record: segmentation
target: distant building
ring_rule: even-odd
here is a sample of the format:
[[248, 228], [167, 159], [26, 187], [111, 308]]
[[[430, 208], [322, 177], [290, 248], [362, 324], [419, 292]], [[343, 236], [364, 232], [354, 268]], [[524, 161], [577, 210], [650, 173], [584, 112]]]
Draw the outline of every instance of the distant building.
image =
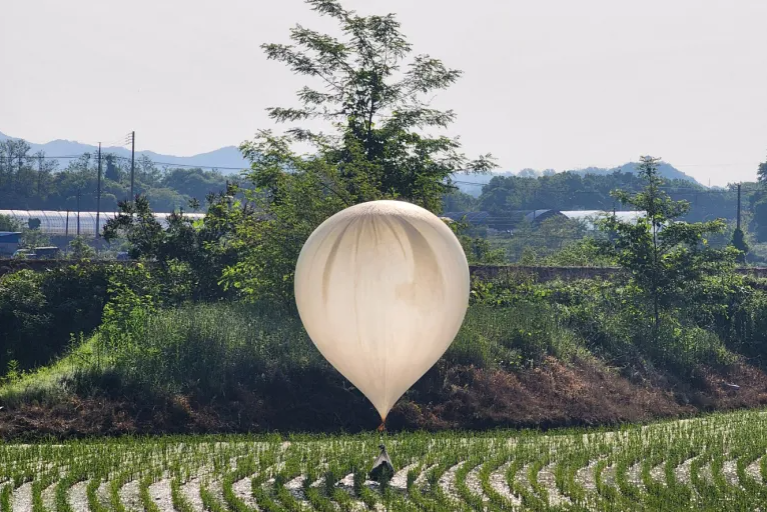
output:
[[532, 224], [539, 223], [549, 218], [550, 218], [562, 215], [558, 210], [548, 209], [540, 209], [527, 212], [512, 212], [512, 214], [519, 215], [520, 213], [524, 213], [524, 219], [528, 222]]
[[0, 231], [0, 256], [11, 256], [19, 249], [21, 233], [19, 232], [6, 232]]

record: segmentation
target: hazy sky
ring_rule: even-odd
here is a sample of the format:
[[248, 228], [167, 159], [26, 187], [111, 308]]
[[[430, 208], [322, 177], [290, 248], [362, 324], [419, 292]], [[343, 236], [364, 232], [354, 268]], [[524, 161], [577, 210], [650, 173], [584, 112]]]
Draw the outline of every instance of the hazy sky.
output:
[[[417, 53], [427, 53], [466, 73], [456, 86], [438, 96], [434, 105], [452, 107], [459, 116], [449, 133], [460, 136], [469, 155], [492, 152], [504, 170], [614, 166], [646, 154], [657, 155], [707, 184], [754, 179], [757, 165], [767, 157], [767, 0], [463, 0], [345, 0], [344, 5], [364, 12], [397, 13]], [[258, 45], [265, 42], [286, 42], [289, 28], [297, 22], [322, 29], [333, 28], [297, 0], [28, 0], [3, 2], [0, 29], [0, 132], [39, 143], [58, 138], [88, 142], [120, 140], [130, 130], [137, 131], [137, 148], [184, 156], [240, 143], [261, 128], [273, 127], [264, 110], [267, 106], [289, 106], [302, 81], [279, 63], [266, 61]]]

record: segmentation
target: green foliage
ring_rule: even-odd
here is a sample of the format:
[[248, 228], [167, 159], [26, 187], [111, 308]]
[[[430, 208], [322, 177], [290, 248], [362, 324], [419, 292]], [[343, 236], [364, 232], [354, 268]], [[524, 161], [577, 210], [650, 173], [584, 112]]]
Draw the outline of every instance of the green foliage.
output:
[[478, 204], [477, 200], [474, 197], [459, 190], [454, 190], [449, 193], [443, 195], [443, 205], [442, 210], [446, 212], [463, 212], [476, 211]]
[[688, 290], [702, 280], [707, 273], [733, 270], [735, 253], [730, 249], [718, 250], [707, 247], [706, 235], [721, 232], [725, 226], [722, 220], [697, 223], [676, 222], [677, 218], [689, 211], [689, 203], [682, 201], [672, 201], [661, 188], [663, 181], [659, 176], [657, 170], [659, 159], [648, 157], [642, 157], [638, 172], [647, 185], [643, 191], [633, 195], [620, 191], [615, 193], [616, 198], [625, 204], [647, 214], [635, 223], [626, 222], [611, 216], [600, 222], [600, 227], [611, 236], [600, 244], [603, 254], [616, 260], [619, 265], [631, 273], [633, 283], [645, 298], [644, 303], [649, 303], [649, 312], [654, 317], [654, 329], [660, 328], [661, 313], [686, 301]]
[[[21, 247], [27, 249], [33, 249], [37, 247], [47, 246], [50, 245], [50, 238], [38, 229], [34, 228], [22, 228], [22, 232], [20, 244]], [[33, 220], [40, 220], [38, 219], [30, 219], [30, 223]]]
[[16, 221], [13, 217], [5, 215], [0, 215], [0, 231], [13, 232], [17, 232], [21, 231], [21, 227], [20, 223]]
[[767, 182], [767, 160], [766, 162], [760, 163], [758, 167], [757, 174], [758, 180], [761, 184]]
[[134, 202], [120, 202], [120, 211], [116, 217], [108, 221], [104, 229], [104, 239], [110, 242], [123, 236], [129, 244], [129, 255], [133, 258], [159, 263], [157, 271], [171, 286], [181, 286], [174, 280], [187, 273], [181, 280], [190, 287], [188, 297], [193, 300], [211, 300], [228, 296], [219, 283], [223, 269], [236, 261], [237, 249], [231, 242], [236, 224], [247, 214], [247, 207], [232, 199], [238, 190], [232, 185], [224, 193], [208, 195], [208, 210], [204, 220], [196, 222], [184, 217], [181, 212], [176, 212], [167, 217], [168, 226], [164, 229], [154, 216], [147, 198], [139, 195]]
[[[517, 263], [529, 265], [542, 264], [551, 264], [558, 265], [555, 255], [563, 253], [562, 261], [568, 258], [567, 254], [571, 254], [570, 259], [575, 259], [579, 252], [588, 252], [590, 247], [594, 246], [593, 239], [599, 234], [588, 231], [586, 223], [578, 220], [570, 219], [560, 216], [554, 216], [535, 224], [524, 219], [515, 225], [512, 233], [507, 230], [487, 235], [488, 242], [495, 249], [500, 249], [504, 251], [507, 261]], [[596, 258], [587, 265], [598, 265], [604, 262], [606, 258]], [[571, 245], [576, 247], [567, 251]], [[550, 257], [553, 263], [547, 263]], [[567, 266], [574, 263], [562, 263]]]
[[[155, 396], [184, 395], [203, 400], [236, 395], [240, 390], [285, 392], [293, 381], [295, 386], [313, 379], [316, 386], [345, 387], [345, 381], [322, 357], [311, 342], [297, 317], [283, 314], [268, 305], [238, 304], [191, 304], [170, 308], [160, 298], [150, 294], [160, 291], [150, 286], [139, 292], [140, 286], [135, 283], [110, 289], [111, 299], [104, 308], [103, 322], [94, 338], [92, 349], [73, 352], [75, 374], [59, 379], [63, 382], [74, 379], [82, 390], [114, 385], [116, 377], [121, 389], [141, 389]], [[439, 365], [472, 365], [478, 368], [515, 369], [538, 364], [550, 354], [566, 361], [580, 350], [584, 343], [564, 323], [556, 308], [541, 299], [517, 294], [517, 300], [504, 302], [487, 299], [477, 300], [469, 310], [463, 328]], [[6, 378], [6, 385], [34, 378], [16, 373]]]
[[77, 236], [69, 242], [69, 257], [76, 260], [87, 260], [96, 257], [96, 252], [94, 248], [88, 244], [85, 238], [80, 236]]
[[91, 334], [102, 322], [102, 313], [110, 313], [110, 297], [131, 293], [138, 297], [151, 297], [157, 306], [168, 307], [185, 302], [193, 293], [195, 281], [183, 265], [174, 264], [150, 273], [144, 266], [127, 267], [120, 265], [104, 265], [84, 263], [56, 268], [43, 272], [23, 270], [0, 276], [0, 367], [5, 368], [15, 360], [19, 371], [46, 364], [68, 347], [72, 337], [82, 333]]
[[[268, 58], [285, 64], [296, 73], [324, 81], [323, 90], [305, 87], [298, 92], [300, 108], [269, 108], [270, 117], [279, 123], [320, 119], [330, 122], [334, 132], [324, 135], [301, 127], [292, 128], [283, 137], [262, 130], [254, 140], [240, 147], [252, 164], [248, 177], [257, 189], [247, 198], [257, 205], [256, 212], [243, 220], [237, 231], [237, 239], [242, 258], [224, 273], [224, 282], [253, 298], [278, 300], [291, 304], [293, 269], [301, 246], [311, 232], [325, 219], [343, 208], [362, 202], [387, 198], [406, 200], [437, 212], [441, 208], [443, 195], [452, 190], [451, 175], [458, 171], [486, 171], [493, 166], [489, 155], [470, 161], [459, 152], [459, 141], [444, 136], [432, 137], [425, 134], [427, 129], [447, 127], [456, 117], [451, 111], [442, 112], [429, 107], [425, 98], [452, 85], [461, 74], [429, 56], [408, 57], [412, 50], [393, 15], [365, 17], [344, 9], [337, 0], [307, 0], [307, 4], [315, 11], [338, 24], [343, 40], [299, 26], [290, 31], [294, 45], [268, 44], [262, 46]], [[309, 155], [299, 155], [291, 149], [298, 142], [310, 144], [314, 151]]]
[[[634, 193], [640, 192], [645, 185], [640, 173], [616, 172], [604, 175], [590, 174], [581, 175], [570, 171], [537, 177], [513, 176], [495, 176], [484, 187], [474, 210], [490, 212], [492, 219], [489, 226], [500, 229], [508, 229], [504, 225], [515, 218], [515, 212], [543, 209], [568, 210], [591, 210], [610, 211], [619, 206], [611, 192], [615, 190], [623, 190]], [[690, 210], [684, 214], [683, 219], [690, 222], [702, 221], [708, 218], [735, 218], [737, 199], [736, 186], [730, 186], [724, 191], [712, 191], [702, 186], [686, 180], [667, 180], [663, 188], [673, 200], [685, 199], [691, 201]], [[744, 190], [747, 196], [756, 193], [755, 187], [745, 185]]]
[[767, 198], [762, 197], [753, 205], [753, 219], [756, 237], [759, 242], [767, 242]]
[[737, 262], [742, 264], [746, 262], [746, 257], [749, 251], [749, 247], [745, 239], [745, 234], [741, 228], [736, 228], [733, 233], [731, 245], [740, 252], [737, 257]]
[[480, 264], [495, 265], [506, 263], [506, 254], [504, 249], [493, 249], [489, 241], [485, 238], [477, 237], [460, 236], [459, 239], [467, 257], [469, 264], [476, 265]]
[[[165, 233], [161, 225], [153, 215], [147, 198], [139, 195], [134, 201], [124, 201], [119, 204], [120, 212], [115, 218], [109, 220], [104, 229], [104, 237], [107, 242], [114, 240], [120, 235], [124, 236], [131, 245], [129, 253], [132, 259], [145, 258], [155, 258], [165, 256], [165, 254], [160, 254], [160, 250], [164, 248]], [[173, 246], [170, 251], [177, 250]]]
[[[664, 312], [659, 329], [655, 329], [653, 318], [647, 314], [644, 292], [630, 280], [601, 281], [595, 280], [537, 283], [523, 273], [515, 273], [512, 267], [507, 273], [490, 281], [474, 281], [472, 288], [472, 307], [496, 308], [494, 314], [503, 317], [507, 311], [519, 311], [521, 316], [530, 319], [526, 331], [534, 333], [526, 345], [526, 338], [515, 340], [515, 347], [530, 354], [553, 355], [566, 359], [569, 355], [585, 348], [594, 355], [620, 367], [645, 369], [648, 365], [672, 370], [676, 375], [689, 377], [702, 365], [719, 367], [734, 363], [734, 352], [756, 354], [766, 345], [767, 338], [760, 329], [767, 317], [759, 309], [765, 299], [763, 292], [742, 286], [742, 279], [735, 274], [707, 277], [689, 290], [689, 300], [671, 313]], [[523, 325], [522, 320], [510, 322], [511, 326]], [[472, 340], [478, 347], [482, 347], [482, 340]], [[748, 346], [737, 341], [748, 339]], [[489, 326], [497, 321], [487, 318]]]
[[159, 393], [191, 393], [208, 397], [230, 393], [240, 384], [254, 388], [258, 382], [272, 378], [276, 373], [289, 375], [311, 366], [326, 366], [305, 334], [298, 319], [278, 317], [254, 306], [196, 305], [168, 311], [157, 311], [151, 299], [124, 290], [106, 307], [104, 322], [99, 331], [100, 343], [105, 346], [115, 368], [129, 382], [135, 383]]
[[465, 221], [449, 221], [447, 224], [457, 237], [466, 255], [469, 265], [494, 265], [506, 263], [506, 255], [504, 249], [494, 249], [487, 238], [480, 236], [472, 236], [470, 227]]
[[605, 255], [600, 251], [600, 248], [593, 238], [584, 238], [584, 239], [566, 244], [562, 249], [540, 259], [538, 263], [544, 266], [552, 266], [571, 267], [575, 266], [594, 267], [604, 267], [615, 266], [615, 262], [613, 258]]

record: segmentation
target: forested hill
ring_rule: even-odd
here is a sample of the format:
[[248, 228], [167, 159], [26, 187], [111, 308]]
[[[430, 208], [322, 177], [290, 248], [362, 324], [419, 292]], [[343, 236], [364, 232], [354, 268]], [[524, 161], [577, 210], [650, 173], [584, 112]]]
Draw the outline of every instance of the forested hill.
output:
[[[145, 157], [160, 165], [191, 167], [198, 167], [206, 169], [218, 169], [224, 174], [235, 174], [249, 165], [236, 146], [227, 146], [210, 151], [190, 156], [177, 156], [158, 153], [151, 151], [136, 151], [136, 158]], [[72, 156], [79, 156], [86, 153], [96, 154], [98, 149], [96, 145], [80, 143], [76, 141], [59, 139], [41, 144], [27, 142], [30, 154], [43, 152], [48, 159], [56, 161], [59, 168], [63, 169], [67, 166]], [[116, 143], [104, 145], [102, 149], [104, 153], [110, 153], [121, 159], [127, 159], [131, 156], [130, 147], [126, 139]], [[0, 133], [0, 143], [9, 140], [24, 140]], [[112, 145], [122, 143], [124, 145]]]
[[[611, 194], [616, 190], [639, 192], [643, 186], [642, 180], [633, 173], [617, 172], [597, 174], [568, 172], [536, 176], [492, 176], [486, 185], [472, 187], [479, 190], [478, 197], [461, 192], [447, 197], [445, 211], [488, 211], [493, 218], [508, 218], [514, 211], [547, 209], [562, 210], [602, 210], [623, 209]], [[690, 202], [690, 213], [684, 220], [693, 221], [710, 220], [715, 218], [734, 219], [737, 211], [737, 187], [722, 189], [710, 189], [693, 181], [678, 179], [670, 179], [663, 184], [663, 191], [676, 200], [684, 200]], [[743, 187], [743, 212], [750, 210], [762, 200], [763, 190], [755, 183], [745, 183]]]
[[[473, 175], [457, 174], [452, 177], [461, 191], [478, 198], [482, 192], [482, 185], [486, 185], [495, 177], [508, 177], [515, 176], [527, 178], [535, 178], [562, 174], [550, 169], [541, 171], [532, 169], [524, 169], [516, 173], [510, 172], [498, 172], [487, 174]], [[616, 172], [636, 174], [637, 162], [629, 162], [618, 167], [610, 168], [591, 167], [566, 171], [571, 174], [583, 176], [589, 175], [606, 176]], [[659, 175], [668, 180], [680, 180], [689, 182], [693, 184], [703, 186], [693, 177], [688, 175], [665, 162], [660, 162], [659, 167]]]

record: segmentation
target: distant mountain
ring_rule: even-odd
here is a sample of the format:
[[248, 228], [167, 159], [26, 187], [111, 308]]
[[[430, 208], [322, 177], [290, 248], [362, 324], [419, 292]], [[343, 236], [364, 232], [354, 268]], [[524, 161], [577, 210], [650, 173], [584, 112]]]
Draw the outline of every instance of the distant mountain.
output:
[[[177, 156], [160, 154], [152, 151], [136, 151], [136, 159], [144, 154], [160, 167], [167, 163], [172, 166], [214, 168], [218, 169], [225, 174], [233, 174], [250, 166], [243, 158], [238, 148], [234, 146], [227, 146], [210, 152], [189, 156]], [[56, 140], [43, 144], [30, 143], [32, 153], [43, 150], [50, 157], [64, 157], [79, 156], [85, 153], [94, 153], [98, 150], [97, 146], [66, 140]], [[130, 150], [123, 147], [102, 147], [102, 152], [114, 154], [119, 157], [130, 158]], [[60, 168], [64, 168], [71, 159], [67, 158], [58, 159]], [[0, 132], [0, 141], [14, 138]]]
[[[635, 162], [630, 162], [615, 168], [609, 169], [592, 167], [571, 171], [572, 172], [583, 175], [586, 174], [610, 174], [617, 171], [628, 173], [636, 173], [636, 169], [639, 164]], [[658, 169], [661, 176], [666, 179], [677, 179], [689, 181], [701, 185], [695, 178], [688, 175], [665, 162], [660, 162]]]
[[[228, 146], [209, 152], [185, 157], [159, 154], [151, 151], [137, 151], [135, 156], [145, 155], [161, 167], [166, 163], [172, 166], [191, 167], [216, 168], [225, 174], [233, 174], [250, 166], [242, 156], [238, 148], [234, 146]], [[516, 173], [507, 171], [482, 175], [458, 174], [452, 176], [461, 191], [476, 197], [481, 196], [482, 186], [487, 184], [493, 177], [518, 175], [519, 176], [536, 177], [554, 174], [552, 169], [542, 170], [524, 169]], [[30, 143], [32, 153], [42, 150], [49, 156], [77, 156], [98, 151], [96, 146], [65, 140], [55, 140], [44, 144]], [[591, 167], [569, 171], [578, 174], [609, 174], [617, 171], [634, 173], [638, 164], [633, 161], [618, 167], [610, 168]], [[659, 167], [660, 175], [667, 179], [681, 179], [699, 184], [694, 178], [675, 168], [670, 164], [662, 162]], [[130, 150], [123, 147], [102, 147], [102, 152], [114, 153], [119, 157], [130, 157]], [[59, 159], [59, 168], [65, 168], [70, 159]], [[13, 138], [0, 132], [0, 141]]]
[[[467, 194], [477, 197], [482, 193], [482, 186], [487, 184], [493, 178], [499, 176], [539, 177], [554, 174], [555, 171], [548, 169], [541, 171], [533, 169], [524, 169], [516, 173], [507, 171], [503, 172], [493, 172], [489, 174], [479, 175], [455, 174], [453, 177], [459, 190]], [[605, 175], [617, 172], [636, 173], [637, 162], [629, 162], [618, 167], [610, 168], [589, 167], [584, 169], [579, 169], [567, 171], [581, 175], [591, 174], [598, 175]], [[702, 186], [695, 178], [688, 175], [665, 162], [659, 163], [659, 172], [662, 177], [666, 179], [677, 179], [689, 181]]]

